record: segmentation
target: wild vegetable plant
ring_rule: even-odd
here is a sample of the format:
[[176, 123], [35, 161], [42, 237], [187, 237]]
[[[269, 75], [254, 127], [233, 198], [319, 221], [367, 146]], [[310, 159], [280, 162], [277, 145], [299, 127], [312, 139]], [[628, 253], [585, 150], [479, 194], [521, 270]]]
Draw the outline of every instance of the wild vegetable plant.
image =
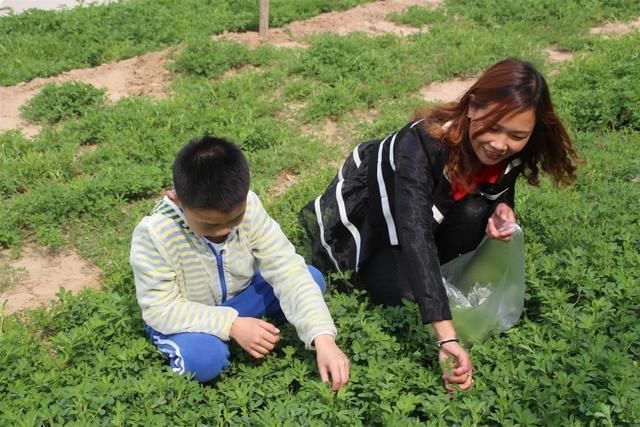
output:
[[26, 118], [35, 122], [53, 124], [69, 118], [80, 117], [87, 114], [91, 110], [103, 106], [106, 101], [106, 90], [97, 88], [90, 84], [79, 82], [68, 82], [58, 85], [51, 83], [45, 84], [42, 88], [40, 92], [21, 107], [21, 114]]

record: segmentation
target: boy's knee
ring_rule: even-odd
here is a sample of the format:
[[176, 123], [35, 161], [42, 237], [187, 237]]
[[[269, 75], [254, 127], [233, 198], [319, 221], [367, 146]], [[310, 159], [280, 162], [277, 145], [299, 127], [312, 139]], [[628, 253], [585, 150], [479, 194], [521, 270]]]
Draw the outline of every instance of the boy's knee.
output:
[[323, 274], [315, 267], [311, 265], [308, 265], [308, 268], [311, 275], [323, 294], [325, 293], [326, 289], [326, 283]]
[[204, 383], [212, 380], [221, 374], [224, 369], [230, 364], [229, 359], [229, 349], [227, 344], [219, 339], [215, 338], [207, 343], [206, 349], [197, 346], [184, 348], [181, 349], [184, 366], [184, 371], [192, 373], [195, 379], [200, 382]]

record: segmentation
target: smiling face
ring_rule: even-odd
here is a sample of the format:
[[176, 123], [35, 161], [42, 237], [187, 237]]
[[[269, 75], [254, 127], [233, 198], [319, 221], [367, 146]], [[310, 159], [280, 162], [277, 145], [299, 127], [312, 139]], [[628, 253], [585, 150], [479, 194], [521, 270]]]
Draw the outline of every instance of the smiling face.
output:
[[469, 132], [471, 145], [479, 161], [484, 165], [494, 165], [524, 149], [532, 134], [536, 121], [534, 108], [522, 111], [515, 111], [504, 116], [483, 133], [479, 133], [486, 125], [485, 121], [491, 114], [493, 106], [478, 108], [470, 105], [468, 116], [470, 120]]
[[244, 216], [246, 209], [246, 200], [227, 212], [222, 210], [207, 208], [188, 208], [184, 207], [177, 196], [172, 191], [167, 194], [171, 200], [183, 209], [183, 214], [188, 225], [193, 232], [206, 238], [212, 242], [217, 243], [223, 243], [231, 232], [233, 228], [240, 224]]

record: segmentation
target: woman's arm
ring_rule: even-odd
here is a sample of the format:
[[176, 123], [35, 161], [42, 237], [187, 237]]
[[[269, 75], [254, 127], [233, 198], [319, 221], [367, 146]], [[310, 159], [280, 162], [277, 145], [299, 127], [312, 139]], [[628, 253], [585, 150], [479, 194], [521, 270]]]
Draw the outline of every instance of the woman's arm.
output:
[[402, 265], [409, 283], [415, 300], [419, 307], [423, 323], [451, 319], [451, 314], [445, 289], [442, 283], [438, 254], [433, 231], [435, 223], [432, 212], [434, 204], [432, 193], [434, 185], [430, 162], [423, 147], [419, 130], [404, 128], [395, 142], [395, 186], [394, 190], [395, 220], [401, 252]]
[[452, 323], [448, 300], [442, 281], [437, 250], [433, 233], [433, 226], [435, 221], [432, 217], [433, 198], [432, 193], [434, 185], [429, 161], [416, 130], [408, 132], [397, 141], [396, 160], [395, 202], [398, 233], [404, 267], [416, 301], [419, 305], [423, 322], [431, 324], [438, 341], [444, 340], [449, 341], [439, 346], [439, 359], [441, 363], [450, 358], [454, 360], [453, 366], [450, 371], [443, 365], [443, 376], [446, 388], [450, 391], [454, 390], [454, 384], [464, 391], [472, 385], [472, 365], [468, 354], [456, 340], [449, 340], [456, 337], [455, 329]]

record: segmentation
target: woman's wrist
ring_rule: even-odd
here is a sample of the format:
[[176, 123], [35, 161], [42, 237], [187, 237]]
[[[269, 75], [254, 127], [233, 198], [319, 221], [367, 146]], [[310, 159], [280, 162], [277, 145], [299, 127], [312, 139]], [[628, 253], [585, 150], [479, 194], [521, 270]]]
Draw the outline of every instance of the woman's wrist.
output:
[[445, 340], [452, 338], [456, 338], [456, 332], [451, 320], [443, 320], [441, 321], [437, 321], [431, 322], [432, 327], [436, 336], [437, 341]]
[[459, 343], [459, 341], [457, 337], [449, 337], [451, 338], [447, 338], [436, 341], [436, 344], [438, 348], [442, 348], [442, 346], [446, 344], [456, 342], [454, 343]]

